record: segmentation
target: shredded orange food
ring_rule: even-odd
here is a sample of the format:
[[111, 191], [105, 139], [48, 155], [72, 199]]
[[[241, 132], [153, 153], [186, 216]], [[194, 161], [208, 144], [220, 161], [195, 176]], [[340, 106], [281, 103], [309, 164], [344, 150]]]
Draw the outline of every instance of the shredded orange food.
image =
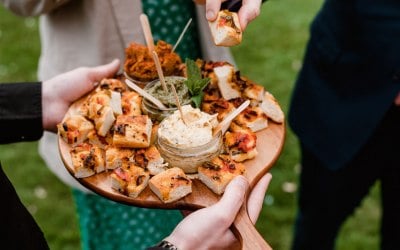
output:
[[[158, 76], [155, 64], [153, 58], [148, 49], [145, 45], [135, 43], [131, 43], [125, 50], [126, 56], [124, 67], [125, 72], [132, 78], [139, 81], [146, 82], [153, 80], [158, 78]], [[155, 47], [155, 51], [157, 52], [163, 72], [165, 76], [169, 76], [173, 75], [182, 76], [183, 72], [184, 65], [179, 55], [173, 52], [172, 51], [172, 46], [164, 41], [160, 40]]]

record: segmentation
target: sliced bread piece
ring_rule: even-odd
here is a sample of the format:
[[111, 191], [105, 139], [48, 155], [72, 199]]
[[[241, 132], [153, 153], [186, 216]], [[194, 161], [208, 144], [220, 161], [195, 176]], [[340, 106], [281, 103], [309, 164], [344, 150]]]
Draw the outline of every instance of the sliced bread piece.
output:
[[264, 93], [264, 97], [260, 105], [260, 107], [269, 118], [278, 123], [283, 123], [284, 121], [284, 114], [281, 108], [276, 100], [272, 94], [267, 91]]
[[167, 170], [156, 175], [150, 179], [149, 184], [150, 189], [159, 197], [159, 199], [165, 203], [170, 203], [184, 197], [192, 192], [192, 182], [185, 174], [182, 169], [174, 167]]
[[213, 69], [216, 76], [219, 90], [221, 94], [224, 99], [229, 100], [235, 98], [241, 97], [241, 94], [239, 86], [233, 81], [234, 77], [235, 71], [234, 67], [231, 65], [224, 65], [222, 66], [216, 67]]
[[138, 197], [141, 192], [147, 187], [150, 177], [149, 173], [144, 169], [135, 165], [130, 162], [125, 162], [121, 167], [114, 169], [112, 174], [110, 175], [111, 181], [111, 187], [115, 190], [130, 197], [134, 198]]
[[96, 173], [99, 173], [105, 170], [105, 163], [104, 150], [96, 146], [94, 146], [88, 143], [84, 143], [75, 147], [70, 151], [72, 162], [74, 175], [78, 178], [84, 178], [92, 175]]
[[152, 123], [150, 118], [146, 115], [132, 116], [121, 115], [117, 117], [117, 119], [114, 128], [113, 142], [115, 146], [121, 147], [140, 148], [147, 148], [150, 144], [151, 137], [152, 131]]
[[237, 13], [226, 10], [220, 10], [215, 21], [209, 23], [209, 25], [214, 42], [218, 46], [234, 46], [240, 44], [242, 40], [242, 32], [240, 26], [239, 19]]
[[245, 167], [242, 163], [236, 162], [228, 155], [221, 155], [217, 157], [199, 167], [198, 172], [198, 176], [200, 180], [216, 194], [221, 195], [224, 191], [229, 182], [235, 177], [244, 173], [245, 171]]

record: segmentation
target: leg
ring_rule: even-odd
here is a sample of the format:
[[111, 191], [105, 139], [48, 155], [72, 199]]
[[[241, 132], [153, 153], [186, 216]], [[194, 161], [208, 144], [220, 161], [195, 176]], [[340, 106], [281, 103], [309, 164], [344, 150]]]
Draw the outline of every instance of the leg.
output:
[[382, 183], [382, 199], [383, 211], [381, 232], [382, 236], [382, 249], [398, 249], [398, 238], [400, 234], [400, 202], [397, 198], [400, 192], [400, 164], [398, 155], [400, 151], [400, 131], [400, 108], [393, 105], [366, 144], [349, 164], [343, 168], [336, 171], [332, 171], [323, 166], [313, 154], [303, 147], [302, 156], [302, 163], [303, 167], [300, 179], [299, 208], [298, 217], [296, 223], [293, 249], [333, 249], [336, 235], [342, 223], [354, 210], [360, 203], [376, 180], [380, 179]]
[[368, 193], [370, 188], [376, 181], [378, 174], [378, 170], [372, 168], [372, 164], [368, 164], [368, 157], [362, 154], [347, 166], [336, 171], [330, 170], [324, 166], [313, 154], [303, 147], [302, 150], [302, 172], [300, 178], [299, 203], [299, 209], [295, 227], [295, 235], [293, 245], [293, 249], [305, 249], [309, 250], [318, 249], [333, 249], [336, 237], [340, 227], [347, 217], [352, 214], [354, 210]]
[[382, 178], [381, 193], [382, 191], [382, 204], [383, 210], [382, 214], [381, 231], [381, 249], [386, 250], [399, 249], [400, 225], [400, 199], [398, 198], [400, 194], [400, 163], [397, 159], [397, 166], [392, 165], [391, 170], [386, 172]]
[[400, 152], [400, 107], [393, 106], [385, 117], [377, 131], [377, 135], [374, 139], [374, 143], [380, 150], [375, 150], [383, 153], [379, 157], [381, 160], [381, 165], [383, 169], [381, 179], [382, 208], [381, 239], [381, 249], [384, 250], [399, 249], [400, 223], [400, 199], [398, 198], [400, 193], [400, 160], [399, 156]]

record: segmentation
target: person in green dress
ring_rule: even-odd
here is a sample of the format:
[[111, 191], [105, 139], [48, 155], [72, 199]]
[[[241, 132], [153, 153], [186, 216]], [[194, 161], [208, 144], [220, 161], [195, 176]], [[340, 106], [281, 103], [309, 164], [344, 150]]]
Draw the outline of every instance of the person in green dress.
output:
[[[102, 1], [90, 0], [81, 1], [75, 0], [64, 0], [52, 1], [48, 0], [22, 1], [0, 0], [7, 8], [20, 15], [40, 15], [41, 57], [40, 55], [38, 74], [39, 80], [46, 80], [57, 75], [81, 66], [94, 66], [106, 63], [116, 57], [123, 61], [125, 56], [125, 48], [133, 41], [144, 44], [144, 40], [139, 21], [139, 15], [143, 13], [147, 14], [155, 41], [162, 39], [174, 45], [188, 20], [192, 18], [193, 22], [185, 34], [176, 51], [183, 59], [187, 58], [234, 62], [227, 48], [222, 48], [214, 46], [210, 35], [206, 17], [210, 20], [214, 19], [222, 1], [207, 1], [205, 6], [196, 5], [193, 0], [148, 0], [136, 1], [122, 0], [116, 1], [106, 0]], [[180, 211], [170, 210], [145, 209], [119, 204], [96, 195], [86, 189], [73, 179], [65, 169], [57, 151], [57, 136], [53, 133], [45, 132], [39, 144], [39, 152], [49, 168], [65, 183], [72, 187], [75, 202], [78, 214], [81, 234], [82, 249], [142, 249], [154, 244], [169, 234], [182, 218]], [[247, 23], [256, 17], [260, 11], [261, 0], [246, 1], [239, 12], [242, 29], [246, 27]]]

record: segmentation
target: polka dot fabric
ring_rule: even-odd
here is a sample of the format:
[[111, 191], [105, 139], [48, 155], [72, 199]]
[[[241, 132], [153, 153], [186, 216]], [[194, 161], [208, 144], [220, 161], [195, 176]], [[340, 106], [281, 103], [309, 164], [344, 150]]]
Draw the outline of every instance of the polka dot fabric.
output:
[[78, 209], [80, 224], [82, 249], [87, 250], [104, 250], [145, 249], [150, 246], [155, 244], [169, 234], [179, 222], [182, 218], [181, 212], [174, 210], [147, 209], [123, 205], [109, 200], [96, 195], [89, 195], [75, 189], [73, 193], [77, 204], [79, 204]]
[[161, 39], [173, 45], [175, 44], [189, 19], [192, 18], [192, 22], [177, 48], [176, 51], [184, 61], [187, 58], [196, 59], [201, 57], [200, 47], [197, 30], [195, 7], [193, 1], [189, 0], [143, 0], [142, 3], [144, 12], [148, 16], [154, 40], [156, 41]]
[[[174, 210], [167, 210], [145, 209], [119, 204], [96, 195], [86, 194], [78, 190], [74, 190], [73, 195], [75, 199], [79, 216], [81, 234], [82, 250], [141, 250], [156, 244], [170, 233], [182, 218], [181, 212]], [[176, 50], [183, 60], [188, 57], [192, 59], [201, 58], [201, 54], [199, 45], [196, 22], [195, 7], [192, 0], [142, 0], [143, 10], [148, 16], [151, 27], [154, 40], [163, 40], [171, 44], [175, 44], [189, 19], [192, 18], [192, 23], [180, 43]]]

